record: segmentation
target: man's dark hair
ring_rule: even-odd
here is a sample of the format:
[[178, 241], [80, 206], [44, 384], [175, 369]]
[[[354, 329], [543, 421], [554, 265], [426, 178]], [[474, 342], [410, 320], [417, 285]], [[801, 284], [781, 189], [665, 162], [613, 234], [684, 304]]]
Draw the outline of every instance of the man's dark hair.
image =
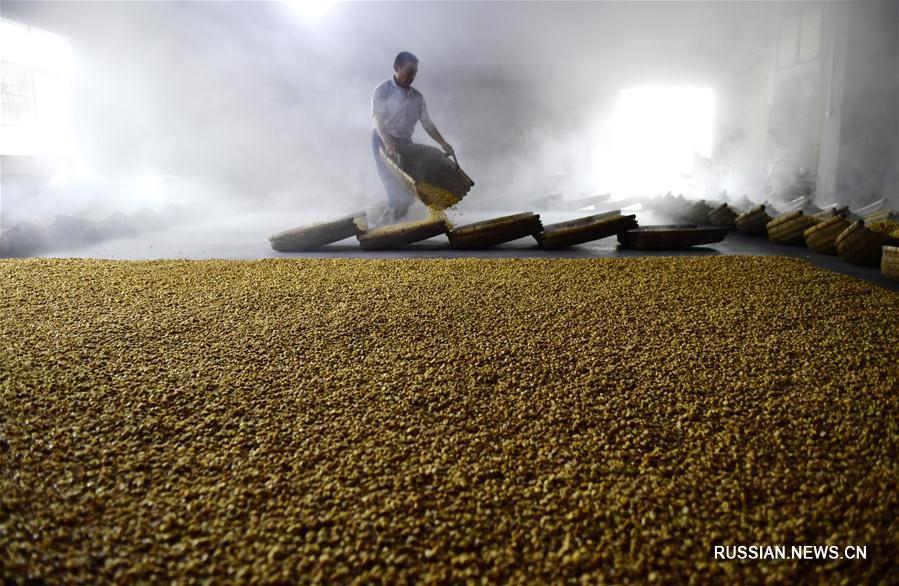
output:
[[394, 69], [398, 69], [408, 63], [418, 63], [418, 58], [413, 54], [409, 52], [404, 51], [397, 54], [394, 64]]

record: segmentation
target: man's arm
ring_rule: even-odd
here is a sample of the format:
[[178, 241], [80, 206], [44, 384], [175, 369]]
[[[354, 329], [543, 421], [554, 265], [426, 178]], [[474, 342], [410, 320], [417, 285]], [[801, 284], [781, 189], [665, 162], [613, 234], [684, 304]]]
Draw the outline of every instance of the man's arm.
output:
[[377, 131], [384, 145], [385, 150], [389, 156], [394, 157], [396, 156], [396, 145], [386, 130], [382, 114], [375, 112], [373, 114], [375, 118]]
[[423, 105], [421, 119], [422, 126], [429, 136], [430, 136], [438, 143], [442, 146], [444, 151], [449, 155], [454, 154], [454, 149], [442, 136], [434, 124], [429, 115], [426, 108]]

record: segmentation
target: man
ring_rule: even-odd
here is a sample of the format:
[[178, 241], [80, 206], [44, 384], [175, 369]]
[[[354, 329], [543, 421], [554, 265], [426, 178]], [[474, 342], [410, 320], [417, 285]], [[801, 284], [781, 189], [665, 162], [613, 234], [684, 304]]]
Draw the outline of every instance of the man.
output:
[[377, 224], [381, 225], [395, 222], [405, 216], [413, 199], [406, 189], [396, 180], [379, 156], [379, 148], [383, 145], [389, 156], [396, 157], [398, 144], [410, 144], [415, 125], [420, 120], [425, 131], [439, 144], [448, 155], [453, 155], [453, 148], [441, 135], [428, 114], [423, 96], [419, 91], [411, 87], [418, 70], [418, 59], [411, 53], [403, 51], [396, 56], [394, 64], [394, 76], [389, 80], [381, 84], [375, 89], [372, 100], [372, 110], [374, 121], [372, 136], [372, 146], [379, 175], [386, 189], [388, 201], [387, 209]]

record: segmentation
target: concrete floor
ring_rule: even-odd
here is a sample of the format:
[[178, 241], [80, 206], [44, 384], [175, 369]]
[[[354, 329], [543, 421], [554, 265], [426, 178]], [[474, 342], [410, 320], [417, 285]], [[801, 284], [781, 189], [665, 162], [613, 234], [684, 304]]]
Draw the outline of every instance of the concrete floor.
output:
[[[529, 237], [483, 251], [458, 251], [451, 249], [445, 236], [440, 236], [409, 246], [402, 250], [371, 252], [361, 251], [355, 239], [350, 238], [309, 253], [279, 253], [271, 249], [267, 237], [279, 231], [341, 216], [337, 214], [242, 213], [198, 222], [185, 223], [127, 238], [119, 238], [63, 252], [50, 252], [41, 256], [135, 260], [167, 258], [188, 259], [231, 259], [244, 260], [268, 258], [457, 258], [466, 257], [489, 258], [623, 258], [639, 256], [736, 255], [784, 256], [805, 259], [820, 267], [856, 277], [899, 293], [899, 282], [886, 279], [878, 269], [851, 265], [839, 258], [815, 253], [803, 246], [776, 245], [763, 238], [751, 238], [732, 231], [722, 243], [680, 251], [644, 252], [619, 248], [616, 238], [612, 237], [560, 251], [549, 251], [538, 248], [534, 239]], [[526, 210], [457, 213], [450, 219], [459, 225]], [[544, 225], [589, 215], [594, 212], [540, 212]], [[637, 218], [642, 226], [668, 222], [647, 212], [637, 211]]]

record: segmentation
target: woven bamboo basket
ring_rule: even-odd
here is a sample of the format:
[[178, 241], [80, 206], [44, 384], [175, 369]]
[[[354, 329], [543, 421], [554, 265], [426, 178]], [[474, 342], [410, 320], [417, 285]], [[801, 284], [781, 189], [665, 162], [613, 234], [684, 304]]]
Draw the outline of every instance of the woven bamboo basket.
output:
[[770, 241], [781, 244], [804, 244], [804, 231], [820, 222], [812, 216], [806, 215], [802, 210], [797, 210], [779, 215], [767, 224], [768, 237]]
[[884, 208], [887, 199], [882, 198], [862, 207], [858, 208], [847, 214], [847, 217], [851, 217], [856, 216], [852, 219], [862, 219]]
[[543, 248], [550, 249], [557, 249], [576, 245], [608, 237], [637, 227], [636, 215], [622, 216], [619, 211], [604, 214], [600, 214], [561, 223], [545, 226], [537, 239]]
[[801, 210], [808, 215], [812, 215], [821, 211], [821, 209], [814, 205], [813, 197], [809, 195], [802, 195], [794, 198], [788, 201], [779, 203], [777, 206], [781, 213], [783, 213]]
[[821, 221], [827, 220], [834, 217], [841, 216], [845, 217], [849, 213], [848, 206], [842, 206], [840, 207], [831, 207], [823, 210], [817, 213], [813, 214], [813, 217]]
[[446, 234], [448, 230], [445, 218], [441, 215], [419, 221], [385, 226], [371, 230], [361, 231], [356, 235], [362, 250], [387, 250], [397, 248], [442, 234]]
[[511, 215], [474, 223], [455, 228], [448, 234], [451, 246], [455, 249], [472, 249], [487, 248], [531, 235], [537, 239], [542, 229], [539, 215], [529, 212]]
[[822, 254], [837, 255], [836, 238], [853, 222], [842, 216], [835, 216], [822, 221], [806, 230], [803, 235], [806, 243], [809, 248], [814, 251]]
[[694, 225], [671, 225], [669, 226], [650, 226], [633, 229], [618, 234], [618, 241], [624, 247], [639, 250], [676, 250], [695, 246], [720, 242], [726, 237], [729, 229], [721, 228], [698, 227]]
[[735, 221], [739, 214], [735, 211], [727, 204], [722, 204], [709, 212], [709, 220], [710, 224], [717, 227], [730, 228], [735, 228]]
[[773, 219], [767, 214], [765, 205], [759, 205], [737, 216], [735, 223], [737, 229], [744, 234], [754, 236], [763, 236], [767, 235], [767, 224]]
[[892, 240], [889, 236], [868, 230], [863, 221], [855, 221], [837, 237], [836, 244], [839, 256], [852, 264], [868, 266], [876, 266], [880, 264], [882, 253], [882, 247], [886, 244], [891, 244]]
[[812, 201], [808, 201], [801, 209], [805, 215], [810, 216], [815, 216], [823, 212], [822, 208], [815, 205]]
[[894, 220], [899, 219], [899, 216], [894, 211], [887, 209], [881, 209], [865, 216], [863, 221], [867, 224], [872, 224], [878, 222]]
[[899, 280], [899, 247], [893, 246], [884, 246], [882, 250], [881, 269], [883, 274], [887, 277], [893, 280]]
[[297, 252], [315, 250], [325, 245], [357, 235], [358, 231], [356, 220], [364, 215], [363, 211], [358, 213], [335, 220], [295, 228], [277, 233], [269, 237], [270, 244], [274, 250], [281, 252]]
[[456, 162], [448, 157], [440, 150], [426, 145], [414, 144], [398, 144], [398, 156], [396, 160], [387, 155], [383, 147], [379, 148], [379, 154], [389, 170], [404, 187], [431, 209], [439, 211], [456, 205], [470, 190], [475, 183], [459, 166]]

